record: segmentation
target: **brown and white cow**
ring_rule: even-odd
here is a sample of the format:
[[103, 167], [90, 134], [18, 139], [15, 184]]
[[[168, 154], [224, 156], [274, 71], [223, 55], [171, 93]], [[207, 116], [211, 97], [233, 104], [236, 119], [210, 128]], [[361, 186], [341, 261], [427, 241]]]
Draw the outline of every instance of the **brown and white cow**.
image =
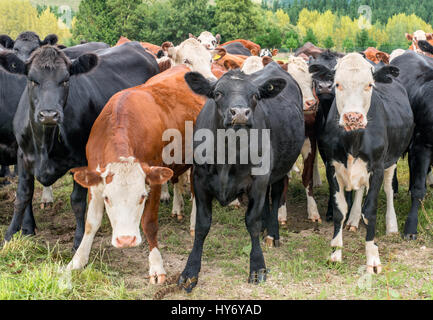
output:
[[418, 41], [422, 40], [426, 40], [427, 41], [431, 44], [433, 45], [433, 33], [427, 33], [422, 30], [417, 30], [412, 34], [406, 33], [405, 35], [407, 39], [408, 40], [412, 42], [411, 47], [410, 45], [409, 50], [411, 50], [423, 55], [432, 56], [431, 54], [424, 52], [420, 49], [418, 45]]
[[220, 33], [215, 36], [210, 32], [208, 31], [204, 31], [197, 37], [190, 33], [188, 38], [193, 38], [197, 40], [208, 50], [213, 50], [220, 44], [221, 38]]
[[[69, 270], [82, 268], [87, 264], [94, 237], [101, 224], [104, 208], [106, 209], [112, 228], [112, 245], [117, 248], [137, 247], [142, 241], [139, 230], [140, 219], [143, 231], [149, 244], [149, 271], [151, 283], [164, 283], [166, 276], [161, 255], [158, 249], [157, 237], [158, 225], [158, 212], [160, 200], [161, 184], [172, 178], [177, 178], [190, 167], [184, 164], [166, 165], [163, 160], [163, 149], [169, 142], [162, 142], [163, 133], [168, 129], [174, 129], [181, 133], [183, 146], [185, 143], [185, 122], [189, 121], [194, 122], [205, 102], [204, 98], [193, 93], [184, 80], [184, 75], [192, 69], [185, 66], [177, 66], [155, 76], [143, 85], [121, 91], [111, 98], [95, 122], [86, 147], [88, 167], [74, 169], [74, 179], [83, 186], [89, 188], [89, 205], [84, 236], [81, 244], [67, 268]], [[185, 151], [182, 147], [182, 159], [185, 159]]]

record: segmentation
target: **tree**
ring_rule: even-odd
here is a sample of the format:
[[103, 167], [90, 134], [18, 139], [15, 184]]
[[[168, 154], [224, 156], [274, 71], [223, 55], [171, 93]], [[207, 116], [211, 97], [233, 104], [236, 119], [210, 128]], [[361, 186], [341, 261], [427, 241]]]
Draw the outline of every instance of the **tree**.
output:
[[330, 49], [333, 47], [334, 47], [334, 43], [332, 38], [333, 37], [329, 36], [324, 40], [324, 46], [325, 48]]
[[2, 17], [0, 20], [0, 33], [8, 35], [14, 39], [23, 31], [30, 31], [34, 30], [37, 25], [38, 21], [37, 10], [32, 6], [28, 0], [0, 0], [0, 16]]
[[318, 41], [312, 29], [310, 27], [307, 31], [306, 35], [304, 39], [304, 42], [310, 42], [315, 45], [319, 44], [318, 43]]
[[353, 41], [349, 38], [345, 38], [343, 42], [342, 47], [345, 52], [350, 52], [354, 51], [354, 46], [355, 48]]
[[256, 35], [259, 28], [259, 22], [262, 20], [260, 14], [260, 8], [253, 4], [251, 0], [240, 0], [236, 1], [230, 0], [216, 0], [215, 19], [215, 32], [220, 33], [224, 41], [240, 38], [247, 39], [253, 39]]

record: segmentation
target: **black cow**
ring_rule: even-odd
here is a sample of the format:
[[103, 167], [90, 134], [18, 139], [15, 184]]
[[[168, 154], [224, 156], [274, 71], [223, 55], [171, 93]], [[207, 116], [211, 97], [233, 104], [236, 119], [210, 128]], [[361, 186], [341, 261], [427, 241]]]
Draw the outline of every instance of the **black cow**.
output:
[[226, 49], [227, 53], [232, 54], [239, 55], [250, 56], [252, 55], [250, 51], [242, 43], [238, 42], [234, 42], [223, 46], [222, 47]]
[[[415, 123], [416, 124], [412, 143], [409, 152], [410, 186], [411, 199], [412, 205], [405, 224], [404, 231], [404, 237], [409, 240], [417, 238], [418, 213], [419, 207], [426, 193], [426, 177], [433, 159], [433, 70], [433, 59], [427, 56], [421, 55], [411, 51], [407, 51], [404, 54], [392, 60], [390, 64], [399, 68], [400, 72], [399, 79], [406, 88], [414, 115]], [[433, 53], [433, 47], [426, 41], [419, 41], [418, 44], [421, 50], [431, 53]]]
[[[378, 247], [374, 243], [378, 195], [383, 181], [387, 200], [386, 226], [387, 233], [399, 232], [393, 202], [392, 180], [397, 161], [408, 148], [414, 128], [413, 115], [406, 91], [399, 81], [392, 78], [398, 76], [399, 68], [387, 66], [373, 73], [373, 68], [359, 53], [351, 53], [340, 60], [336, 67], [335, 79], [336, 97], [331, 107], [325, 127], [319, 139], [326, 156], [326, 167], [328, 180], [332, 186], [333, 206], [334, 233], [331, 245], [335, 250], [331, 256], [331, 261], [341, 261], [343, 242], [342, 235], [343, 223], [348, 211], [348, 207], [343, 191], [356, 191], [353, 207], [359, 221], [362, 211], [362, 218], [367, 227], [366, 242], [367, 271], [379, 273], [381, 269]], [[362, 207], [363, 190], [367, 191], [366, 199]]]
[[[34, 188], [34, 177], [45, 186], [50, 186], [72, 168], [86, 165], [85, 146], [94, 121], [110, 97], [120, 90], [141, 84], [160, 71], [155, 58], [144, 50], [138, 42], [131, 42], [120, 46], [86, 54], [71, 62], [61, 50], [52, 46], [45, 46], [35, 51], [26, 64], [12, 53], [5, 53], [0, 60], [0, 64], [9, 72], [26, 75], [27, 83], [14, 118], [13, 125], [15, 137], [18, 144], [18, 169], [19, 175], [17, 197], [15, 204], [13, 220], [6, 233], [5, 239], [10, 240], [13, 234], [21, 229], [25, 207], [31, 205]], [[75, 183], [71, 197], [71, 202], [77, 224], [74, 242], [75, 249], [79, 246], [84, 232], [84, 220], [87, 190]], [[30, 234], [34, 234], [34, 220], [33, 222]]]
[[57, 35], [53, 34], [47, 35], [45, 39], [42, 42], [39, 37], [35, 32], [27, 31], [20, 34], [15, 41], [7, 35], [0, 35], [0, 43], [4, 48], [13, 50], [17, 56], [19, 58], [24, 61], [29, 58], [32, 53], [38, 48], [45, 45], [54, 45], [57, 43], [58, 39]]
[[67, 48], [61, 50], [67, 55], [70, 60], [75, 59], [79, 57], [81, 55], [85, 53], [93, 52], [101, 49], [105, 49], [111, 47], [107, 44], [102, 42], [91, 42], [83, 44], [82, 44]]
[[[298, 157], [304, 141], [304, 125], [302, 93], [294, 79], [274, 62], [259, 71], [248, 76], [238, 70], [228, 72], [215, 83], [211, 83], [198, 73], [187, 73], [185, 79], [193, 91], [209, 98], [198, 117], [195, 128], [195, 133], [207, 129], [214, 137], [218, 137], [217, 130], [221, 129], [252, 137], [252, 129], [258, 129], [259, 138], [266, 129], [270, 130], [270, 142], [260, 141], [258, 146], [253, 141], [230, 146], [224, 138], [222, 145], [230, 156], [237, 155], [236, 164], [211, 164], [218, 163], [217, 148], [207, 137], [203, 144], [195, 142], [194, 149], [196, 153], [204, 145], [214, 154], [205, 153], [208, 159], [203, 162], [194, 159], [193, 178], [197, 211], [194, 246], [184, 270], [179, 279], [178, 284], [189, 292], [196, 286], [201, 264], [203, 244], [211, 225], [212, 211], [212, 200], [216, 198], [221, 205], [226, 206], [241, 195], [246, 194], [249, 199], [245, 220], [252, 242], [249, 283], [258, 283], [266, 280], [266, 267], [260, 244], [260, 234], [263, 214], [266, 222], [267, 234], [275, 240], [279, 240], [278, 221], [278, 211], [284, 188], [284, 179]], [[239, 157], [248, 156], [248, 152], [259, 149], [261, 156], [269, 155], [269, 169], [256, 175], [252, 170], [256, 167], [250, 157], [242, 164]], [[271, 185], [272, 209], [270, 211], [269, 196]]]

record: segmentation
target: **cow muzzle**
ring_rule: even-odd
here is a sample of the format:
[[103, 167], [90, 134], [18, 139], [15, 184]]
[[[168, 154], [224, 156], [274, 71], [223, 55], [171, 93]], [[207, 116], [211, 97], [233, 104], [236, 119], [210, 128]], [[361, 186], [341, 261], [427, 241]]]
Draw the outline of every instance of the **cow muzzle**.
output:
[[350, 131], [362, 129], [365, 129], [366, 125], [365, 121], [364, 120], [364, 115], [360, 113], [356, 112], [350, 112], [343, 114], [343, 126], [346, 132]]
[[53, 126], [57, 125], [60, 121], [60, 119], [61, 117], [59, 112], [58, 111], [48, 110], [43, 110], [38, 113], [38, 120], [42, 125]]
[[136, 236], [119, 236], [115, 238], [116, 247], [119, 248], [129, 248], [137, 246], [137, 240]]
[[317, 101], [315, 99], [311, 99], [309, 100], [304, 102], [304, 112], [316, 112], [317, 110]]
[[249, 122], [252, 112], [250, 108], [234, 107], [229, 110], [231, 118], [231, 124], [234, 125], [247, 125]]

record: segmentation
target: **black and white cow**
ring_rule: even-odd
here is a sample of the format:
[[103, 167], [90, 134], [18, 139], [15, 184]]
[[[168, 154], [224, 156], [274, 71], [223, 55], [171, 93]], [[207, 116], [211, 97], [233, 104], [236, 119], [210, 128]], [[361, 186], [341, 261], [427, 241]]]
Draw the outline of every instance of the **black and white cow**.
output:
[[[222, 147], [228, 150], [228, 157], [236, 156], [236, 164], [211, 164], [228, 162], [220, 160], [217, 145], [206, 137], [203, 143], [194, 142], [194, 153], [203, 152], [203, 146], [207, 147], [206, 159], [194, 160], [193, 178], [197, 210], [194, 245], [185, 268], [179, 279], [178, 284], [189, 292], [196, 286], [201, 265], [201, 260], [204, 241], [210, 229], [212, 217], [212, 200], [217, 199], [224, 207], [243, 194], [248, 195], [249, 201], [245, 219], [247, 228], [251, 236], [252, 246], [250, 257], [250, 283], [258, 283], [266, 280], [266, 267], [260, 244], [260, 236], [263, 213], [268, 235], [278, 242], [279, 236], [277, 215], [284, 188], [284, 178], [297, 159], [304, 141], [303, 103], [301, 90], [293, 78], [274, 62], [260, 71], [247, 75], [238, 70], [229, 71], [216, 82], [210, 82], [198, 73], [188, 73], [185, 77], [188, 84], [195, 93], [206, 96], [208, 100], [197, 119], [194, 133], [210, 132], [217, 141], [218, 132], [237, 134], [252, 139], [230, 146], [224, 138]], [[268, 161], [256, 162], [249, 152], [259, 152], [263, 157], [268, 156]], [[265, 143], [260, 137], [268, 131], [271, 142]], [[269, 190], [271, 186], [272, 210], [270, 210]], [[253, 172], [262, 165], [263, 172]], [[253, 132], [256, 132], [259, 138], [253, 139]], [[242, 157], [248, 157], [241, 162]]]
[[16, 40], [11, 39], [8, 35], [0, 35], [0, 44], [6, 49], [13, 50], [17, 57], [24, 61], [29, 58], [32, 53], [38, 48], [45, 45], [54, 45], [57, 43], [58, 39], [57, 35], [53, 34], [48, 34], [42, 42], [39, 37], [36, 33], [29, 31], [20, 33]]
[[[325, 127], [319, 139], [326, 155], [327, 176], [335, 199], [333, 211], [334, 233], [331, 245], [334, 249], [330, 261], [341, 261], [343, 244], [343, 222], [349, 210], [343, 191], [356, 191], [353, 207], [359, 207], [354, 211], [361, 213], [367, 228], [366, 241], [367, 271], [379, 273], [381, 269], [378, 247], [374, 242], [378, 195], [383, 181], [387, 200], [386, 225], [387, 233], [399, 232], [393, 202], [392, 180], [397, 161], [408, 148], [414, 128], [413, 115], [406, 91], [401, 83], [393, 78], [398, 76], [399, 70], [393, 66], [387, 66], [375, 72], [372, 65], [358, 53], [351, 53], [340, 59], [335, 67], [335, 99], [331, 107]], [[367, 193], [365, 201], [361, 209], [363, 194]]]
[[[154, 57], [143, 49], [139, 43], [131, 42], [120, 46], [82, 55], [72, 62], [61, 50], [52, 46], [45, 46], [35, 51], [25, 64], [15, 54], [8, 52], [0, 57], [0, 64], [9, 72], [26, 76], [27, 80], [13, 122], [14, 133], [18, 146], [18, 167], [19, 179], [13, 219], [4, 238], [9, 241], [14, 233], [20, 230], [23, 220], [24, 210], [31, 205], [34, 189], [34, 177], [44, 186], [50, 186], [72, 168], [86, 166], [85, 146], [94, 121], [110, 97], [120, 90], [141, 84], [160, 71]], [[73, 248], [79, 247], [84, 231], [84, 220], [87, 190], [74, 182], [74, 189], [71, 195], [71, 202], [77, 224]], [[28, 234], [34, 234], [34, 219], [30, 224]]]
[[[412, 205], [405, 224], [404, 231], [404, 237], [409, 240], [417, 238], [418, 213], [419, 207], [426, 193], [426, 177], [433, 159], [433, 63], [433, 59], [427, 56], [408, 50], [403, 54], [395, 58], [391, 61], [390, 65], [398, 67], [400, 70], [399, 80], [406, 88], [414, 115], [415, 127], [413, 138], [409, 152], [410, 188]], [[428, 52], [433, 54], [433, 47], [426, 41], [419, 41], [418, 44], [421, 50]]]

